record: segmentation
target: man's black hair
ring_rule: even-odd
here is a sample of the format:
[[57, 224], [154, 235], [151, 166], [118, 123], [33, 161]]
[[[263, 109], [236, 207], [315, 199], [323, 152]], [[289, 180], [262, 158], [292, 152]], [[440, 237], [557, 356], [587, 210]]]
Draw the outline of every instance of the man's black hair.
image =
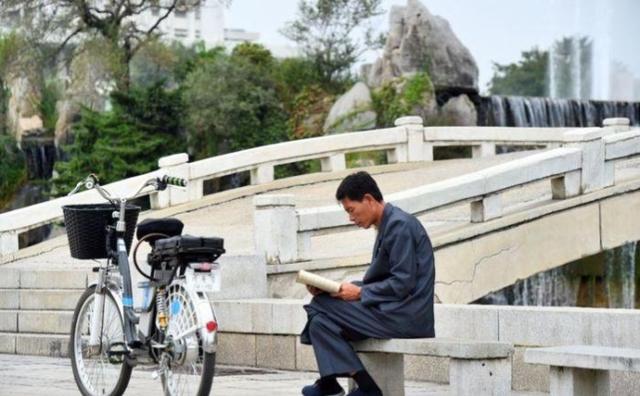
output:
[[381, 202], [383, 201], [383, 196], [375, 180], [371, 176], [370, 174], [364, 171], [359, 171], [348, 176], [341, 182], [336, 192], [336, 198], [339, 202], [346, 198], [353, 201], [361, 202], [363, 199], [365, 194], [370, 194], [376, 201]]

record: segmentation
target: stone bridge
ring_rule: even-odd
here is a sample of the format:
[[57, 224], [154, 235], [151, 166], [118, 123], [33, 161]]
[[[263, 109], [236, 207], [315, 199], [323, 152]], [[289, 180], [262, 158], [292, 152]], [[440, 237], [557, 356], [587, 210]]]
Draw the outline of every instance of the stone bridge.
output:
[[[354, 169], [347, 169], [349, 153], [375, 151], [384, 153], [388, 164], [365, 167], [378, 181], [387, 201], [417, 215], [431, 236], [436, 254], [436, 294], [445, 312], [451, 304], [465, 304], [535, 274], [640, 238], [640, 130], [630, 129], [628, 119], [607, 119], [602, 128], [510, 128], [424, 127], [419, 117], [398, 118], [394, 128], [321, 137], [266, 146], [189, 163], [185, 153], [159, 159], [159, 170], [106, 186], [115, 196], [130, 193], [147, 178], [165, 174], [188, 178], [189, 187], [148, 195], [151, 210], [143, 213], [141, 218], [174, 216], [185, 222], [185, 234], [224, 236], [227, 254], [223, 259], [223, 290], [213, 300], [272, 298], [303, 299], [306, 291], [292, 280], [299, 269], [311, 270], [339, 280], [361, 277], [368, 263], [376, 231], [355, 229], [333, 197], [338, 182]], [[90, 269], [93, 263], [70, 259], [64, 234], [28, 248], [19, 245], [19, 234], [61, 220], [61, 205], [101, 201], [95, 192], [91, 191], [0, 214], [0, 352], [64, 355], [71, 313], [82, 288], [93, 278]], [[248, 171], [252, 184], [205, 196], [208, 183], [223, 176]], [[274, 180], [277, 165], [319, 159], [321, 172]], [[439, 147], [471, 146], [471, 158], [437, 161]], [[232, 310], [224, 309], [225, 315], [232, 319]], [[230, 332], [241, 332], [236, 324]]]

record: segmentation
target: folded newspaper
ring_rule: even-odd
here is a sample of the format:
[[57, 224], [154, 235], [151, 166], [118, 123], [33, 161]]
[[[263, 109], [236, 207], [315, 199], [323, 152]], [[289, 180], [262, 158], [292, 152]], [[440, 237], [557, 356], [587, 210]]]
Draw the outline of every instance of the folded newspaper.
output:
[[317, 288], [330, 293], [337, 293], [340, 289], [340, 283], [334, 281], [324, 277], [302, 270], [300, 270], [297, 275], [296, 282], [316, 287]]

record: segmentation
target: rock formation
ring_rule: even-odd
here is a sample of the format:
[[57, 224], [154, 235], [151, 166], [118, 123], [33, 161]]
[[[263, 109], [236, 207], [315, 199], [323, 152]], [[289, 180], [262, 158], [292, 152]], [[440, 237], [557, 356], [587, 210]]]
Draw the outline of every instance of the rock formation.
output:
[[355, 131], [371, 129], [375, 127], [376, 123], [376, 114], [372, 108], [372, 101], [369, 88], [363, 82], [358, 82], [346, 93], [337, 100], [333, 105], [325, 121], [323, 129], [324, 133], [337, 133], [349, 131]]

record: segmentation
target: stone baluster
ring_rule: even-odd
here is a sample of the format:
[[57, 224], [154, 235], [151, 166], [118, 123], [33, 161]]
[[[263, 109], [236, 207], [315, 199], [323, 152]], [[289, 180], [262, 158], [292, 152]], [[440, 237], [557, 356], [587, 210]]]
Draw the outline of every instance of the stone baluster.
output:
[[13, 231], [0, 232], [0, 255], [6, 255], [17, 252], [19, 249], [19, 240], [17, 231], [11, 230]]
[[433, 161], [433, 146], [424, 141], [424, 129], [422, 117], [417, 116], [407, 116], [396, 119], [394, 123], [396, 127], [404, 127], [407, 134], [406, 157], [406, 161], [410, 162], [425, 161]]
[[472, 158], [476, 159], [477, 158], [482, 158], [491, 157], [495, 156], [496, 149], [496, 145], [493, 143], [480, 143], [482, 144], [472, 146]]
[[603, 128], [608, 128], [612, 130], [616, 133], [621, 132], [625, 132], [630, 130], [630, 120], [627, 118], [608, 118], [603, 120]]
[[322, 172], [330, 172], [344, 170], [346, 169], [346, 164], [345, 157], [344, 153], [337, 153], [339, 154], [334, 154], [324, 158], [321, 158], [321, 168]]
[[471, 202], [471, 223], [478, 223], [501, 217], [503, 211], [501, 198], [500, 194], [490, 194], [485, 196], [480, 200]]
[[257, 166], [256, 168], [251, 169], [250, 173], [251, 185], [255, 185], [267, 183], [274, 181], [274, 166], [271, 164], [265, 164]]
[[165, 190], [150, 195], [151, 209], [160, 209], [202, 198], [203, 194], [202, 180], [190, 181], [190, 170], [188, 162], [188, 156], [185, 152], [173, 155], [162, 157], [158, 160], [158, 166], [161, 170], [161, 174], [170, 176], [183, 178], [187, 180], [188, 184], [186, 188], [177, 188], [171, 186]]
[[254, 207], [254, 243], [256, 254], [265, 256], [268, 264], [276, 264], [286, 262], [292, 262], [298, 260], [298, 224], [295, 206], [294, 195], [283, 194], [281, 195], [259, 195], [255, 196], [253, 201]]
[[[594, 191], [610, 186], [614, 185], [614, 166], [613, 162], [605, 162], [605, 142], [603, 137], [614, 132], [608, 128], [585, 128], [565, 132], [564, 137], [565, 146], [572, 147], [579, 147], [582, 151], [582, 160], [580, 176], [580, 193], [586, 193]], [[566, 189], [573, 193], [576, 187], [565, 186]], [[573, 178], [570, 182], [575, 184], [575, 176], [570, 176]], [[567, 183], [567, 177], [565, 176], [565, 183]]]

